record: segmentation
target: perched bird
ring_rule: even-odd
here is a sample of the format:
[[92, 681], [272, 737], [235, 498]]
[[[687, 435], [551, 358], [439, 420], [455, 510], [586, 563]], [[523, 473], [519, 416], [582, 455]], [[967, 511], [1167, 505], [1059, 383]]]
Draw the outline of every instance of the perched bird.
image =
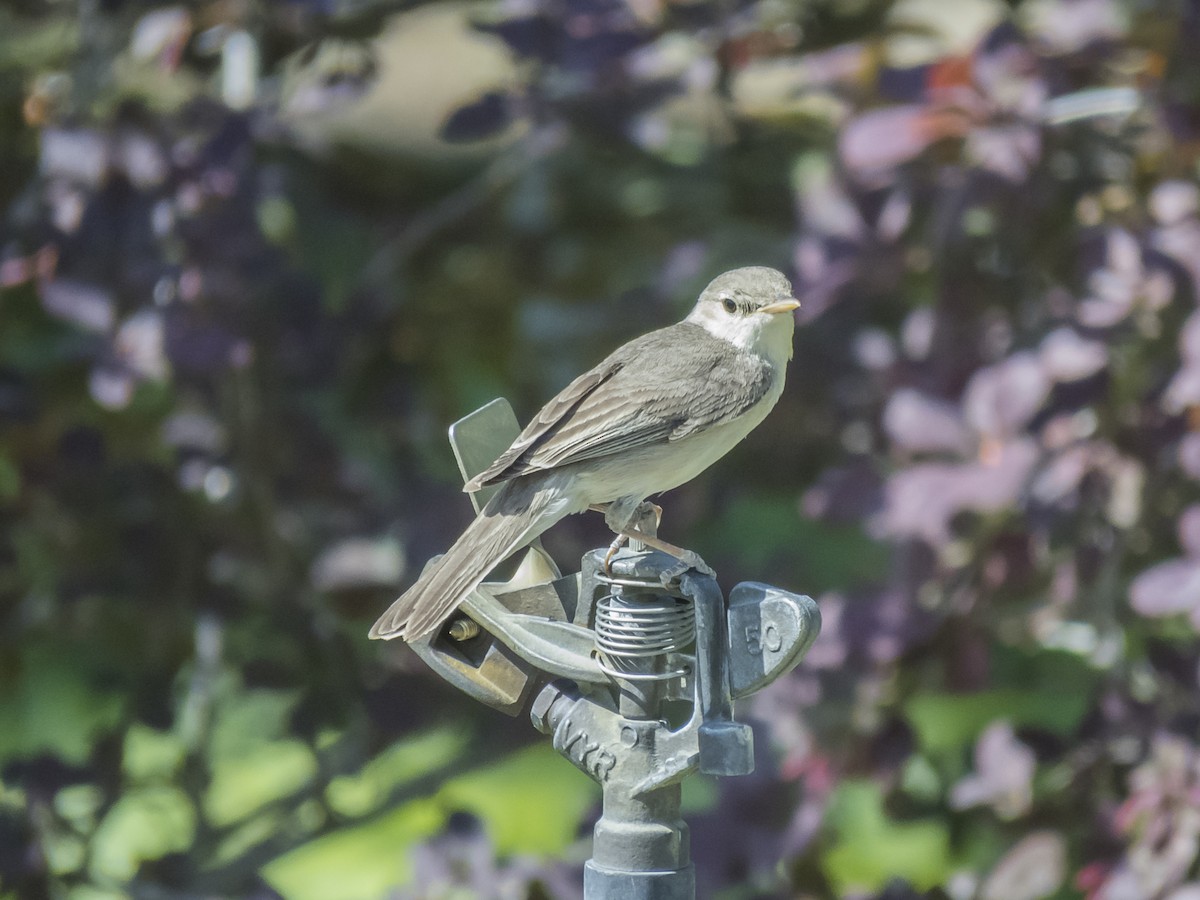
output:
[[417, 639], [436, 629], [497, 565], [567, 515], [602, 507], [607, 524], [616, 534], [648, 542], [632, 528], [643, 500], [689, 481], [725, 454], [762, 421], [781, 396], [792, 347], [796, 301], [787, 277], [772, 268], [748, 267], [722, 273], [707, 286], [684, 321], [631, 340], [554, 397], [494, 463], [464, 486], [469, 493], [494, 484], [503, 484], [446, 554], [432, 564], [371, 628], [370, 637]]

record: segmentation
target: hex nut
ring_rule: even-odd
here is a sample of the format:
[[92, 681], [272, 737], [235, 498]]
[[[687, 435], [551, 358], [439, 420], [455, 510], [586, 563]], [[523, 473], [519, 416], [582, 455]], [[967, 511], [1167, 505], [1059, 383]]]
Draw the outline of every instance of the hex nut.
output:
[[530, 717], [533, 725], [540, 733], [549, 734], [553, 729], [550, 715], [554, 703], [562, 696], [562, 692], [553, 684], [547, 684], [537, 695], [533, 700], [530, 711]]

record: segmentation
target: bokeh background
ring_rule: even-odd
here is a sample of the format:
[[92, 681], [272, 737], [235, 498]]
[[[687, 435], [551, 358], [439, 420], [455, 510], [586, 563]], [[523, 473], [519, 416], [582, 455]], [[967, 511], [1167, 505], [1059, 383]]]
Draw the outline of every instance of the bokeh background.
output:
[[[523, 417], [626, 338], [680, 318], [709, 278], [731, 265], [768, 264], [788, 270], [803, 301], [787, 392], [769, 420], [708, 474], [666, 496], [663, 535], [702, 553], [726, 585], [760, 579], [818, 597], [825, 631], [800, 669], [741, 707], [757, 728], [758, 770], [751, 778], [688, 781], [686, 803], [703, 897], [1195, 900], [1200, 826], [1200, 311], [1200, 6], [1193, 0], [502, 0], [498, 2], [11, 0], [0, 7], [0, 898], [576, 898], [598, 791], [529, 729], [444, 687], [404, 645], [367, 642], [369, 623], [470, 518], [445, 437], [446, 425], [499, 394]], [[608, 539], [597, 515], [564, 521], [547, 539], [564, 568]]]

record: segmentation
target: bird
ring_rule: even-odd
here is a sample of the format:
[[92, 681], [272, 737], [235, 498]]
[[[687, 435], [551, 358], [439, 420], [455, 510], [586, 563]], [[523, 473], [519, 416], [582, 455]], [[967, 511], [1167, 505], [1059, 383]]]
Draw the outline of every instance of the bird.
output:
[[446, 553], [428, 565], [418, 579], [372, 626], [370, 638], [416, 640], [435, 632], [499, 562], [529, 544], [563, 517], [590, 509], [603, 511], [607, 525], [618, 537], [635, 539], [687, 559], [700, 558], [635, 530], [647, 499], [689, 481], [726, 454], [766, 417], [781, 396], [792, 351], [796, 301], [788, 277], [773, 268], [756, 266], [732, 269], [712, 279], [684, 320], [630, 340], [552, 398], [492, 464], [467, 482], [463, 490], [473, 492], [492, 485], [501, 485]]

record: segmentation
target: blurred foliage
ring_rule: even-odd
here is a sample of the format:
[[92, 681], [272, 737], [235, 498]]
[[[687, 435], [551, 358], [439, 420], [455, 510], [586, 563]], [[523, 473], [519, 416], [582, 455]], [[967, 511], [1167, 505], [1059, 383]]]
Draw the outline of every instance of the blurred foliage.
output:
[[[442, 684], [403, 646], [369, 644], [367, 625], [469, 518], [444, 437], [445, 425], [499, 394], [524, 415], [623, 339], [678, 318], [710, 276], [739, 263], [786, 268], [804, 301], [787, 393], [770, 419], [712, 472], [666, 497], [665, 535], [705, 555], [726, 582], [761, 579], [818, 595], [826, 629], [802, 667], [744, 705], [759, 727], [756, 775], [689, 786], [686, 806], [705, 897], [1197, 898], [1200, 842], [1200, 311], [1200, 7], [1189, 0], [689, 0], [392, 4], [376, 0], [159, 3], [18, 1], [0, 8], [0, 898], [576, 897], [597, 792], [521, 723], [477, 707]], [[546, 540], [564, 565], [607, 540], [597, 516], [564, 521]]]

